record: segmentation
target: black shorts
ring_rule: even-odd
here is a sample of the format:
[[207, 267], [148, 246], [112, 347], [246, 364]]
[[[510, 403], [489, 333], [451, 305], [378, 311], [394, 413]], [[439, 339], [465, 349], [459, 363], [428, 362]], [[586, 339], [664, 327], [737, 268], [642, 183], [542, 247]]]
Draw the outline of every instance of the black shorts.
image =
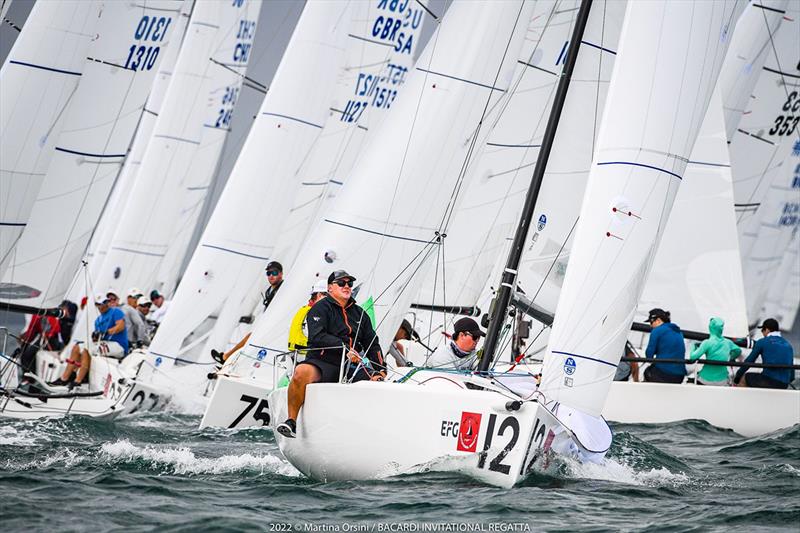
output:
[[679, 384], [683, 382], [685, 376], [671, 374], [664, 372], [652, 365], [649, 365], [644, 372], [644, 381], [649, 382], [666, 383]]
[[789, 384], [783, 383], [760, 373], [745, 373], [744, 378], [745, 382], [748, 387], [778, 389], [787, 389]]
[[339, 382], [340, 366], [336, 364], [316, 358], [308, 358], [298, 364], [298, 366], [305, 364], [311, 365], [317, 368], [321, 374], [321, 378], [318, 382], [329, 383], [334, 383]]

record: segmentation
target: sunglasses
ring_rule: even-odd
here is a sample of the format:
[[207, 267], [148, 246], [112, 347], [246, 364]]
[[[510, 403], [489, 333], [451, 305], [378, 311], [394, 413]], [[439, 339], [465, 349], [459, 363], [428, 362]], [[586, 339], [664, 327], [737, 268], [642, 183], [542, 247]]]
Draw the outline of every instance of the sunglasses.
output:
[[354, 283], [353, 280], [339, 280], [335, 281], [335, 284], [342, 288], [346, 286], [352, 288]]
[[281, 273], [279, 271], [275, 270], [269, 270], [265, 273], [269, 276], [277, 276]]

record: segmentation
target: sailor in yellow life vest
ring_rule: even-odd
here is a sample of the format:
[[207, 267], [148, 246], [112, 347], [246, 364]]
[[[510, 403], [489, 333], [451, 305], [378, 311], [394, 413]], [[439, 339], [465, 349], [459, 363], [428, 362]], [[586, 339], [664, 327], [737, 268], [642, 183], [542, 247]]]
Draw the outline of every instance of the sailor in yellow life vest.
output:
[[307, 334], [308, 330], [307, 327], [306, 316], [313, 305], [318, 301], [327, 296], [327, 286], [324, 280], [320, 280], [312, 287], [310, 298], [307, 304], [300, 308], [293, 317], [290, 327], [288, 342], [288, 347], [290, 351], [301, 351], [306, 349], [308, 341]]

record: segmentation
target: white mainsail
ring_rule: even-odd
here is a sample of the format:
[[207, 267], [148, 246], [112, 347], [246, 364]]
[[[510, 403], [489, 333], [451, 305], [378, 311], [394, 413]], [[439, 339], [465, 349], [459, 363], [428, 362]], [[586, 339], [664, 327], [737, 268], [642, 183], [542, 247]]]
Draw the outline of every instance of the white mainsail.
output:
[[[277, 230], [285, 218], [300, 177], [296, 174], [319, 136], [329, 112], [330, 93], [343, 61], [345, 40], [351, 24], [351, 13], [346, 0], [311, 2], [306, 5], [230, 177], [189, 264], [166, 315], [149, 349], [154, 365], [162, 371], [171, 366], [175, 358], [195, 361], [206, 340], [202, 334], [209, 332], [227, 299], [232, 298], [235, 304], [248, 295], [257, 292], [253, 289], [272, 255]], [[239, 318], [239, 305], [232, 305], [234, 324], [228, 323], [227, 336]]]
[[[729, 139], [740, 246], [743, 262], [750, 256], [758, 233], [759, 210], [767, 190], [778, 175], [800, 133], [800, 92], [797, 66], [800, 55], [800, 6], [795, 2], [787, 5], [787, 11], [780, 25], [771, 37], [763, 67], [745, 112], [733, 137]], [[749, 308], [757, 297], [745, 281]], [[751, 321], [756, 317], [748, 316]]]
[[181, 0], [147, 0], [139, 3], [113, 2], [104, 5], [101, 22], [104, 31], [93, 40], [80, 84], [65, 112], [64, 121], [51, 162], [23, 235], [16, 245], [14, 256], [3, 277], [3, 282], [27, 290], [29, 297], [17, 300], [24, 305], [49, 306], [58, 304], [68, 290], [126, 155], [164, 49], [168, 45], [174, 24], [182, 5]]
[[317, 279], [325, 279], [332, 270], [344, 269], [357, 277], [358, 297], [364, 307], [373, 304], [378, 337], [388, 346], [424, 275], [424, 270], [432, 265], [438, 243], [437, 235], [448, 229], [448, 213], [457, 206], [459, 187], [467, 185], [470, 167], [488, 132], [490, 119], [485, 115], [508, 89], [532, 10], [532, 2], [506, 1], [455, 3], [447, 13], [446, 23], [440, 26], [418, 61], [405, 89], [392, 106], [392, 120], [379, 128], [342, 189], [304, 245], [293, 270], [265, 315], [258, 321], [241, 362], [247, 368], [249, 358], [268, 351], [283, 352], [291, 318], [305, 300], [308, 289]]
[[329, 200], [338, 193], [366, 144], [370, 131], [375, 131], [387, 115], [403, 88], [412, 65], [425, 18], [423, 9], [413, 2], [388, 2], [381, 0], [355, 2], [352, 6], [353, 22], [348, 39], [344, 72], [338, 81], [331, 107], [331, 114], [312, 152], [300, 171], [303, 177], [275, 245], [274, 257], [290, 268], [300, 248], [307, 239]]
[[[775, 278], [780, 265], [786, 255], [795, 230], [800, 224], [800, 128], [793, 137], [796, 147], [773, 180], [759, 209], [759, 222], [757, 228], [757, 236], [753, 243], [750, 254], [743, 261], [743, 271], [745, 284], [748, 288], [748, 316], [753, 323], [762, 318], [766, 318], [763, 307], [771, 283]], [[800, 83], [794, 91], [800, 94]]]
[[[333, 99], [324, 103], [330, 106], [330, 112], [313, 146], [296, 172], [297, 188], [288, 195], [288, 205], [282, 205], [279, 198], [269, 202], [269, 209], [282, 213], [283, 218], [272, 218], [280, 221], [268, 229], [255, 227], [254, 231], [260, 231], [257, 242], [270, 251], [270, 258], [281, 262], [290, 276], [295, 255], [314, 224], [316, 216], [328, 197], [332, 197], [349, 174], [369, 135], [387, 116], [394, 100], [403, 89], [408, 71], [411, 67], [415, 46], [423, 27], [423, 9], [412, 4], [396, 4], [375, 1], [350, 3], [351, 24], [346, 43], [344, 64], [334, 89], [330, 91]], [[244, 333], [234, 329], [241, 316], [257, 316], [262, 309], [258, 288], [263, 289], [266, 281], [263, 272], [258, 272], [253, 279], [241, 279], [229, 295], [203, 350], [230, 348], [229, 342], [237, 343]], [[399, 15], [404, 20], [402, 30], [383, 31], [389, 20], [395, 20]]]
[[[157, 118], [160, 113], [166, 91], [169, 84], [186, 30], [194, 0], [186, 0], [176, 22], [171, 39], [174, 45], [166, 48], [138, 125], [134, 139], [111, 194], [87, 249], [86, 256], [88, 273], [81, 269], [77, 273], [67, 297], [75, 303], [85, 296], [91, 297], [93, 293], [86, 286], [86, 282], [97, 279], [113, 235], [118, 225], [120, 216], [130, 195], [143, 155], [152, 135]], [[116, 287], [121, 292], [129, 287]]]
[[760, 320], [767, 318], [775, 318], [783, 330], [787, 331], [792, 329], [800, 302], [800, 226], [795, 226], [791, 240], [784, 254], [780, 265], [776, 271], [766, 295]]
[[745, 309], [745, 295], [733, 204], [732, 180], [721, 98], [715, 91], [686, 168], [641, 298], [638, 306], [637, 321], [644, 321], [652, 308], [669, 309], [674, 322], [685, 330], [706, 332], [710, 317], [721, 317], [725, 323], [725, 335], [745, 337], [749, 331]]
[[[88, 49], [96, 33], [105, 33], [112, 22], [105, 16], [99, 29], [102, 2], [90, 0], [66, 0], [61, 2], [39, 2], [35, 4], [20, 35], [0, 71], [0, 136], [4, 140], [0, 144], [0, 276], [4, 273], [15, 245], [25, 228], [51, 158], [55, 144], [64, 123], [64, 111], [72, 99], [82, 75]], [[2, 7], [7, 10], [10, 1]]]
[[737, 8], [736, 3], [716, 2], [665, 1], [640, 3], [633, 2], [628, 5], [598, 141], [572, 249], [570, 266], [566, 273], [545, 359], [540, 390], [549, 402], [556, 401], [595, 417], [600, 415], [651, 264], [716, 83]]
[[753, 90], [762, 72], [764, 64], [768, 56], [773, 54], [773, 37], [783, 20], [788, 0], [765, 0], [748, 4], [736, 24], [736, 29], [733, 35], [719, 78], [719, 84], [723, 105], [726, 137], [729, 141], [733, 138], [743, 116], [750, 108], [750, 101]]
[[[536, 160], [561, 69], [565, 61], [566, 49], [580, 2], [571, 2], [537, 2], [526, 40], [514, 77], [511, 94], [474, 170], [476, 176], [468, 187], [445, 242], [446, 251], [439, 260], [445, 264], [430, 276], [416, 302], [425, 304], [474, 306], [484, 288], [492, 268], [517, 222]], [[576, 219], [590, 165], [594, 140], [602, 111], [625, 7], [625, 2], [594, 2], [589, 16], [536, 209], [537, 217], [542, 220], [531, 242], [520, 273], [525, 289], [532, 292], [546, 278], [558, 289], [563, 272], [551, 272], [549, 278], [547, 264], [555, 260], [553, 252], [562, 248]], [[565, 246], [560, 259], [565, 263], [569, 252]], [[555, 298], [550, 298], [551, 310], [555, 308]]]
[[161, 264], [168, 251], [177, 248], [184, 251], [221, 153], [251, 51], [261, 0], [247, 0], [239, 2], [198, 2], [192, 12], [185, 41], [180, 53], [158, 118], [125, 207], [119, 214], [120, 220], [95, 284], [101, 290], [114, 286], [126, 287], [131, 285], [171, 292], [178, 272], [159, 278]]

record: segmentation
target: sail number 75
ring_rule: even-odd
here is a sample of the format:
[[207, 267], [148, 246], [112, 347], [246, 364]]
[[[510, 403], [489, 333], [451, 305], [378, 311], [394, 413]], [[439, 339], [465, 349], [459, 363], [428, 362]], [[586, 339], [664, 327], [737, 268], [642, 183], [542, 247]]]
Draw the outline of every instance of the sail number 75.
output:
[[261, 399], [259, 403], [259, 398], [243, 394], [239, 400], [247, 404], [245, 408], [227, 428], [234, 428], [251, 412], [258, 402], [258, 406], [253, 414], [253, 419], [262, 422], [261, 426], [267, 426], [270, 422], [269, 405], [267, 399]]

